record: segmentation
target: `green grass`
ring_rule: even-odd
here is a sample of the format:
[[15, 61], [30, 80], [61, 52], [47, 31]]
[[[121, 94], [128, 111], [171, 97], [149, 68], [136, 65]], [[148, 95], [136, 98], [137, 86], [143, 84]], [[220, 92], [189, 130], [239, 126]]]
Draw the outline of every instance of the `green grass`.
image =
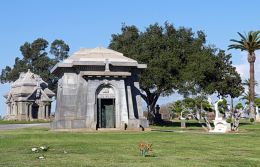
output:
[[[251, 124], [243, 123], [239, 133], [219, 134], [210, 134], [205, 132], [195, 124], [190, 123], [187, 129], [182, 129], [176, 126], [172, 127], [170, 125], [165, 127], [153, 127], [153, 129], [162, 130], [174, 130], [174, 132], [166, 131], [136, 132], [123, 131], [117, 132], [55, 132], [50, 131], [46, 128], [32, 128], [4, 131], [0, 131], [0, 166], [46, 166], [50, 167], [63, 166], [98, 166], [102, 167], [107, 166], [115, 167], [119, 166], [134, 167], [146, 167], [157, 166], [155, 167], [180, 166], [204, 167], [213, 166], [253, 166], [255, 167], [260, 166], [260, 124]], [[149, 157], [143, 157], [139, 155], [138, 145], [141, 141], [153, 144], [153, 150]], [[51, 148], [43, 155], [47, 158], [43, 161], [36, 158], [42, 153], [32, 153], [31, 148], [41, 146], [46, 144]], [[68, 152], [65, 155], [64, 151]]]

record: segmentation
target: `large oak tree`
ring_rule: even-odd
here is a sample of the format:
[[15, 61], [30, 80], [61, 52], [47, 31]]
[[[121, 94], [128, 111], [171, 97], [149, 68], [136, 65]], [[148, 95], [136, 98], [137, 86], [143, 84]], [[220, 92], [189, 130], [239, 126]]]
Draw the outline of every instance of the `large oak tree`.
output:
[[[143, 72], [140, 79], [140, 86], [142, 90], [141, 96], [147, 104], [148, 112], [150, 115], [150, 120], [152, 120], [155, 114], [155, 106], [157, 101], [160, 96], [166, 96], [176, 92], [186, 95], [195, 94], [203, 90], [207, 93], [216, 93], [221, 86], [217, 87], [218, 80], [223, 80], [223, 75], [229, 75], [229, 71], [226, 70], [231, 66], [231, 61], [224, 62], [227, 58], [229, 61], [229, 56], [222, 51], [217, 55], [218, 50], [210, 46], [206, 46], [206, 36], [203, 31], [193, 32], [191, 29], [183, 27], [177, 29], [171, 24], [165, 23], [163, 27], [158, 24], [149, 25], [142, 33], [135, 25], [129, 26], [123, 25], [119, 34], [113, 34], [109, 47], [123, 53], [125, 56], [130, 57], [136, 60], [140, 63], [145, 63], [148, 67]], [[235, 76], [241, 81], [240, 77], [234, 69]]]
[[0, 77], [1, 83], [12, 82], [18, 79], [21, 72], [25, 72], [29, 69], [34, 73], [42, 77], [42, 79], [48, 83], [50, 89], [54, 90], [55, 92], [56, 88], [56, 85], [58, 78], [51, 74], [50, 71], [53, 66], [58, 62], [62, 60], [67, 57], [68, 57], [69, 47], [63, 40], [57, 40], [59, 39], [54, 40], [51, 44], [50, 50], [49, 52], [53, 55], [51, 56], [49, 55], [47, 51], [48, 45], [49, 45], [48, 41], [42, 38], [39, 38], [30, 43], [26, 42], [20, 46], [20, 50], [22, 55], [22, 58], [16, 57], [15, 59], [15, 63], [13, 67], [7, 66], [3, 69]]

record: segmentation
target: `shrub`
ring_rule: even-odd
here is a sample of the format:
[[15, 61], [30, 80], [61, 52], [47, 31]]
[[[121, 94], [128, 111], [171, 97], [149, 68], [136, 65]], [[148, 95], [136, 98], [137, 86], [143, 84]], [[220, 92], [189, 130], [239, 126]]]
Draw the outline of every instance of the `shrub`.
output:
[[232, 121], [232, 119], [231, 118], [227, 118], [226, 121], [227, 123], [231, 123]]

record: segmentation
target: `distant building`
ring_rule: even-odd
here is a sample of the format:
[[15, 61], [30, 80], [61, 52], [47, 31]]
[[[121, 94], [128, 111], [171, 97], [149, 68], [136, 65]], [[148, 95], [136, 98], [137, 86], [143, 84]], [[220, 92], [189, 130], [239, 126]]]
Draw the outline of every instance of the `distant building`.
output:
[[29, 69], [27, 73], [21, 73], [18, 80], [11, 84], [11, 90], [5, 95], [7, 107], [7, 114], [5, 117], [6, 120], [24, 120], [28, 121], [40, 119], [44, 120], [49, 119], [51, 108], [52, 97], [56, 95], [52, 91], [47, 88], [48, 84], [42, 80], [39, 76], [33, 73]]
[[100, 48], [86, 49], [81, 49], [62, 62], [57, 64], [52, 70], [52, 73], [60, 77], [57, 94], [55, 118], [51, 125], [53, 129], [102, 129], [106, 128], [121, 129], [136, 129], [149, 127], [147, 119], [143, 117], [142, 104], [139, 85], [139, 77], [140, 71], [146, 68], [146, 64], [140, 64], [135, 60], [129, 58], [120, 53], [113, 50], [99, 47]]

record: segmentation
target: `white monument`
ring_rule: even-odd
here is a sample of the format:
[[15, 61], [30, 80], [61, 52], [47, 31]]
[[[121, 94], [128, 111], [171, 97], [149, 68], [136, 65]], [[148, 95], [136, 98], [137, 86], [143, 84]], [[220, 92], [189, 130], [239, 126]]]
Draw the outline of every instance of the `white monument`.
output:
[[219, 100], [214, 104], [215, 112], [215, 120], [213, 120], [214, 124], [214, 130], [210, 130], [209, 132], [221, 133], [225, 133], [231, 131], [231, 127], [230, 123], [227, 123], [225, 119], [224, 120], [221, 114], [220, 115], [218, 103], [224, 101], [221, 99]]
[[255, 109], [256, 113], [256, 121], [259, 122], [260, 122], [260, 115], [258, 106], [257, 105]]

